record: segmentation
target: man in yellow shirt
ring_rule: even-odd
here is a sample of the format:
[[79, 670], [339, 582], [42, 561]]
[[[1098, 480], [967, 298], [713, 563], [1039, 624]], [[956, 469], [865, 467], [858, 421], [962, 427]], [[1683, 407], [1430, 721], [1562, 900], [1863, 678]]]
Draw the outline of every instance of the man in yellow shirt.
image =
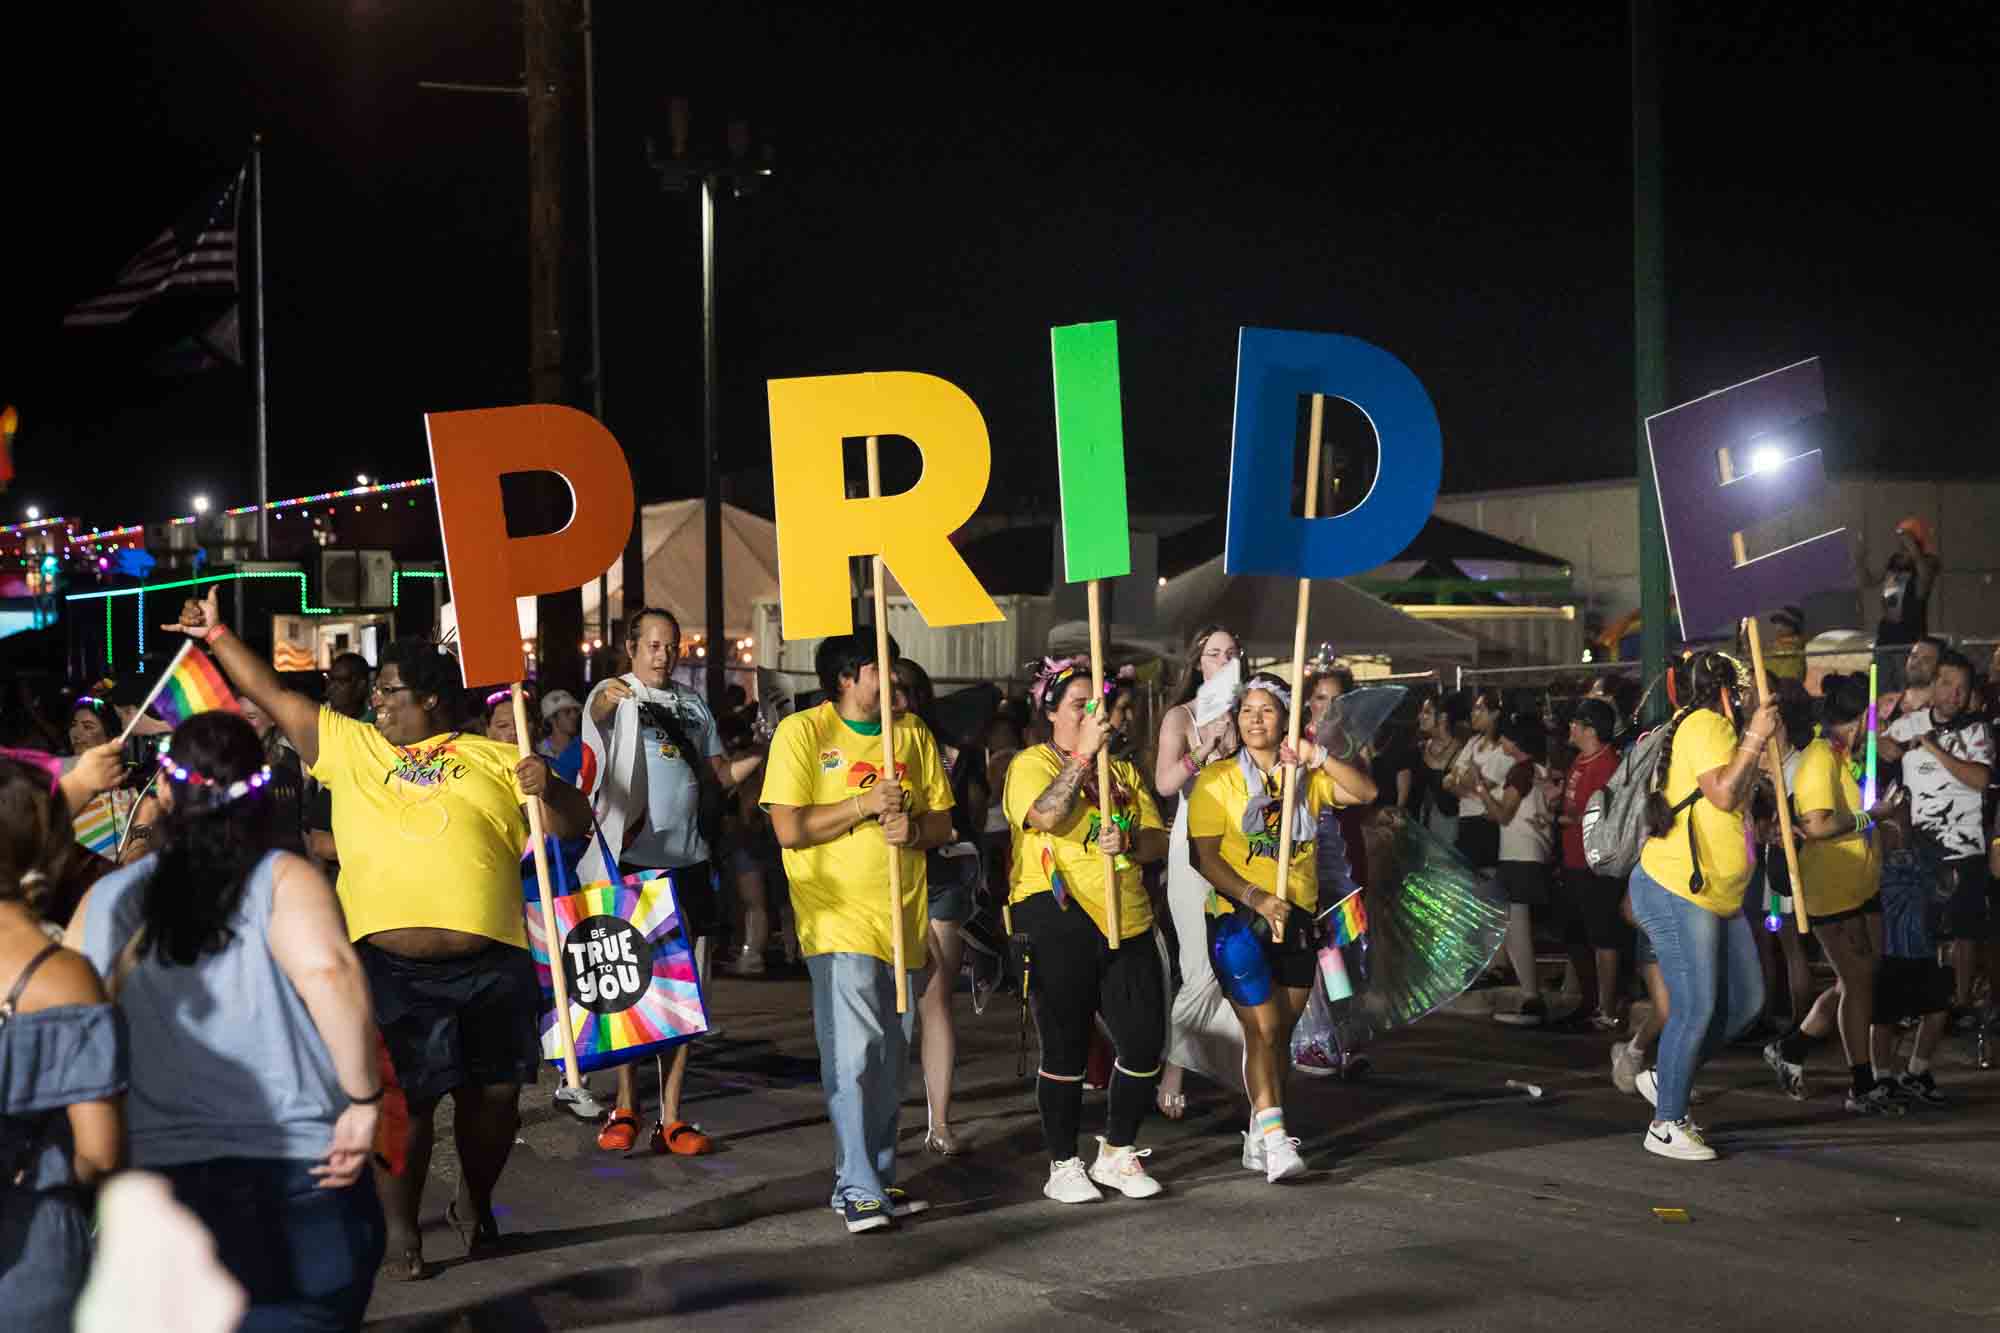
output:
[[886, 907], [890, 855], [900, 858], [906, 966], [922, 968], [927, 914], [926, 850], [953, 842], [952, 796], [930, 731], [912, 716], [894, 726], [895, 774], [882, 773], [880, 684], [872, 639], [852, 634], [824, 639], [816, 652], [816, 670], [829, 701], [782, 720], [771, 741], [761, 799], [783, 854], [800, 946], [810, 975], [822, 1080], [837, 1147], [832, 1205], [853, 1234], [874, 1230], [926, 1207], [895, 1188], [897, 1127], [915, 1011], [897, 1015], [891, 919]]
[[[1004, 809], [1014, 839], [1010, 893], [1015, 927], [1030, 936], [1033, 962], [1031, 991], [1042, 1048], [1036, 1095], [1051, 1165], [1044, 1196], [1064, 1204], [1096, 1201], [1102, 1184], [1137, 1199], [1161, 1192], [1133, 1145], [1146, 1109], [1154, 1100], [1165, 1039], [1165, 982], [1160, 955], [1150, 938], [1154, 917], [1137, 862], [1166, 859], [1167, 831], [1137, 769], [1124, 758], [1111, 761], [1112, 811], [1108, 820], [1098, 805], [1097, 755], [1112, 734], [1106, 699], [1093, 699], [1089, 662], [1072, 657], [1046, 663], [1030, 696], [1050, 729], [1050, 740], [1018, 753], [1007, 769]], [[1103, 1136], [1088, 1172], [1076, 1152], [1089, 1038], [1101, 1012], [1116, 1051]], [[1117, 892], [1120, 948], [1110, 948], [1106, 902]], [[1115, 885], [1107, 884], [1107, 852], [1115, 862]]]
[[374, 722], [362, 723], [286, 689], [268, 663], [221, 625], [213, 586], [204, 602], [187, 601], [176, 630], [202, 640], [237, 689], [274, 719], [315, 777], [333, 796], [333, 833], [342, 855], [336, 891], [370, 984], [372, 1006], [410, 1109], [404, 1173], [375, 1170], [389, 1231], [383, 1276], [402, 1281], [425, 1276], [416, 1212], [429, 1167], [436, 1104], [450, 1092], [462, 1175], [447, 1218], [472, 1254], [498, 1241], [491, 1195], [518, 1132], [520, 1086], [537, 1080], [540, 1064], [540, 988], [523, 929], [519, 861], [529, 833], [523, 802], [540, 798], [555, 837], [579, 837], [590, 830], [589, 806], [581, 793], [553, 776], [545, 758], [448, 728], [444, 703], [459, 691], [457, 663], [424, 640], [399, 640], [385, 650], [373, 689]]

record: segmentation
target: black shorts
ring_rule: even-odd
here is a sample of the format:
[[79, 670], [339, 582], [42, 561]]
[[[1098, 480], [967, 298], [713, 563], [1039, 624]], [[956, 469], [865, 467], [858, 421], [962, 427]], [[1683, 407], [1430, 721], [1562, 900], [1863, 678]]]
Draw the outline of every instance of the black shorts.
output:
[[1557, 887], [1565, 919], [1579, 924], [1593, 949], [1608, 950], [1622, 949], [1631, 938], [1632, 929], [1623, 919], [1620, 907], [1627, 888], [1626, 880], [1594, 874], [1589, 869], [1564, 866], [1559, 872]]
[[1934, 911], [1933, 934], [1938, 941], [1957, 940], [1982, 941], [1995, 936], [1995, 914], [1990, 892], [1991, 880], [1986, 855], [1980, 854], [1937, 862], [1939, 908]]
[[[711, 863], [706, 861], [668, 870], [673, 880], [675, 901], [688, 941], [724, 934], [722, 908]], [[629, 876], [649, 872], [660, 868], [620, 863], [620, 875]]]
[[355, 946], [367, 977], [375, 1019], [390, 1053], [398, 1081], [413, 1105], [432, 1103], [455, 1088], [536, 1083], [541, 1062], [540, 1036], [541, 990], [530, 952], [497, 942], [465, 957], [429, 960], [412, 959], [384, 952], [363, 940]]
[[1547, 905], [1551, 900], [1552, 867], [1540, 862], [1500, 861], [1497, 866], [1498, 880], [1509, 904], [1536, 906]]
[[1499, 862], [1500, 827], [1489, 817], [1482, 815], [1464, 815], [1457, 819], [1456, 848], [1475, 869], [1490, 870]]
[[1080, 905], [1059, 906], [1052, 893], [1038, 893], [1012, 906], [1015, 933], [1027, 935], [1031, 952], [1030, 995], [1040, 1037], [1042, 1071], [1066, 1079], [1084, 1074], [1094, 1017], [1102, 1014], [1121, 1068], [1143, 1077], [1159, 1071], [1166, 1038], [1165, 982], [1160, 953], [1149, 933], [1129, 938], [1115, 951]]
[[1808, 924], [1813, 927], [1831, 925], [1872, 915], [1880, 916], [1883, 910], [1879, 891], [1859, 906], [1830, 914], [1812, 914], [1808, 903]]
[[1951, 1009], [1955, 985], [1954, 969], [1939, 966], [1933, 959], [1884, 956], [1878, 961], [1872, 1022], [1884, 1025]]
[[[1273, 986], [1295, 990], [1309, 988], [1315, 983], [1317, 968], [1317, 929], [1311, 914], [1294, 905], [1288, 918], [1283, 942], [1275, 943], [1265, 937], [1263, 947]], [[1215, 941], [1218, 924], [1227, 918], [1211, 916], [1206, 919], [1207, 951], [1212, 971], [1227, 998], [1236, 1003], [1235, 982], [1216, 958]]]

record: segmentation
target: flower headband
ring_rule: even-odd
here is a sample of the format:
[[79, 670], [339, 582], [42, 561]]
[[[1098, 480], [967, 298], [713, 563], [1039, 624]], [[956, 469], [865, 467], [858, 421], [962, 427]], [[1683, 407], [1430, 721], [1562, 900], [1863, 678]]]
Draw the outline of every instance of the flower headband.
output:
[[1274, 677], [1261, 674], [1245, 682], [1243, 689], [1245, 694], [1253, 690], [1265, 692], [1274, 697], [1289, 715], [1292, 704], [1290, 689]]
[[1088, 667], [1088, 659], [1084, 657], [1053, 658], [1045, 656], [1036, 673], [1036, 679], [1030, 690], [1030, 697], [1037, 714], [1044, 710], [1045, 700], [1051, 697], [1060, 699], [1070, 677]]
[[219, 780], [183, 766], [168, 752], [163, 750], [158, 757], [158, 765], [176, 782], [210, 790], [212, 806], [227, 805], [260, 790], [271, 781], [272, 771], [268, 764], [244, 778], [225, 786]]

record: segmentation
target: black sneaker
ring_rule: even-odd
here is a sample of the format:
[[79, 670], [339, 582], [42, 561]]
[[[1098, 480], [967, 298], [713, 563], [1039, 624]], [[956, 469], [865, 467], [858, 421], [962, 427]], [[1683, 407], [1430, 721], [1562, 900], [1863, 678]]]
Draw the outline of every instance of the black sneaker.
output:
[[1896, 1076], [1894, 1084], [1903, 1096], [1912, 1102], [1935, 1107], [1947, 1105], [1947, 1098], [1938, 1088], [1929, 1070], [1921, 1074], [1906, 1073]]
[[1904, 1101], [1891, 1091], [1891, 1081], [1885, 1080], [1877, 1083], [1865, 1093], [1858, 1094], [1850, 1090], [1846, 1097], [1845, 1108], [1848, 1112], [1862, 1115], [1903, 1116], [1907, 1109]]

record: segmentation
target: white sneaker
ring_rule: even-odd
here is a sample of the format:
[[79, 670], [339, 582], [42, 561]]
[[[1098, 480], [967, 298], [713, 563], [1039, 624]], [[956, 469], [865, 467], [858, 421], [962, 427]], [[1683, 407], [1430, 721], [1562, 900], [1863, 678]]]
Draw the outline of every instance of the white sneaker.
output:
[[1265, 1136], [1264, 1151], [1266, 1178], [1268, 1183], [1275, 1183], [1307, 1173], [1308, 1167], [1297, 1150], [1299, 1139], [1274, 1133]]
[[1649, 1068], [1638, 1071], [1633, 1079], [1635, 1090], [1652, 1105], [1657, 1107], [1658, 1101], [1657, 1075], [1655, 1070]]
[[1080, 1158], [1073, 1158], [1051, 1164], [1048, 1180], [1044, 1187], [1045, 1196], [1060, 1203], [1079, 1204], [1102, 1200], [1102, 1194], [1093, 1184]]
[[1109, 1145], [1103, 1136], [1098, 1136], [1099, 1152], [1088, 1173], [1090, 1179], [1108, 1188], [1115, 1189], [1128, 1198], [1150, 1198], [1162, 1192], [1162, 1184], [1147, 1173], [1142, 1159], [1150, 1155], [1151, 1149], [1138, 1150], [1131, 1146], [1117, 1147]]
[[1632, 1042], [1616, 1042], [1611, 1048], [1612, 1063], [1611, 1068], [1611, 1077], [1615, 1087], [1623, 1093], [1632, 1094], [1637, 1092], [1636, 1079], [1643, 1068], [1643, 1053], [1636, 1051]]
[[1706, 1143], [1700, 1128], [1693, 1122], [1686, 1118], [1675, 1122], [1651, 1122], [1645, 1136], [1645, 1146], [1648, 1151], [1661, 1156], [1686, 1161], [1713, 1161], [1718, 1154]]
[[1244, 1141], [1241, 1162], [1244, 1169], [1262, 1174], [1266, 1169], [1266, 1153], [1261, 1135], [1254, 1135], [1246, 1131], [1242, 1136]]

